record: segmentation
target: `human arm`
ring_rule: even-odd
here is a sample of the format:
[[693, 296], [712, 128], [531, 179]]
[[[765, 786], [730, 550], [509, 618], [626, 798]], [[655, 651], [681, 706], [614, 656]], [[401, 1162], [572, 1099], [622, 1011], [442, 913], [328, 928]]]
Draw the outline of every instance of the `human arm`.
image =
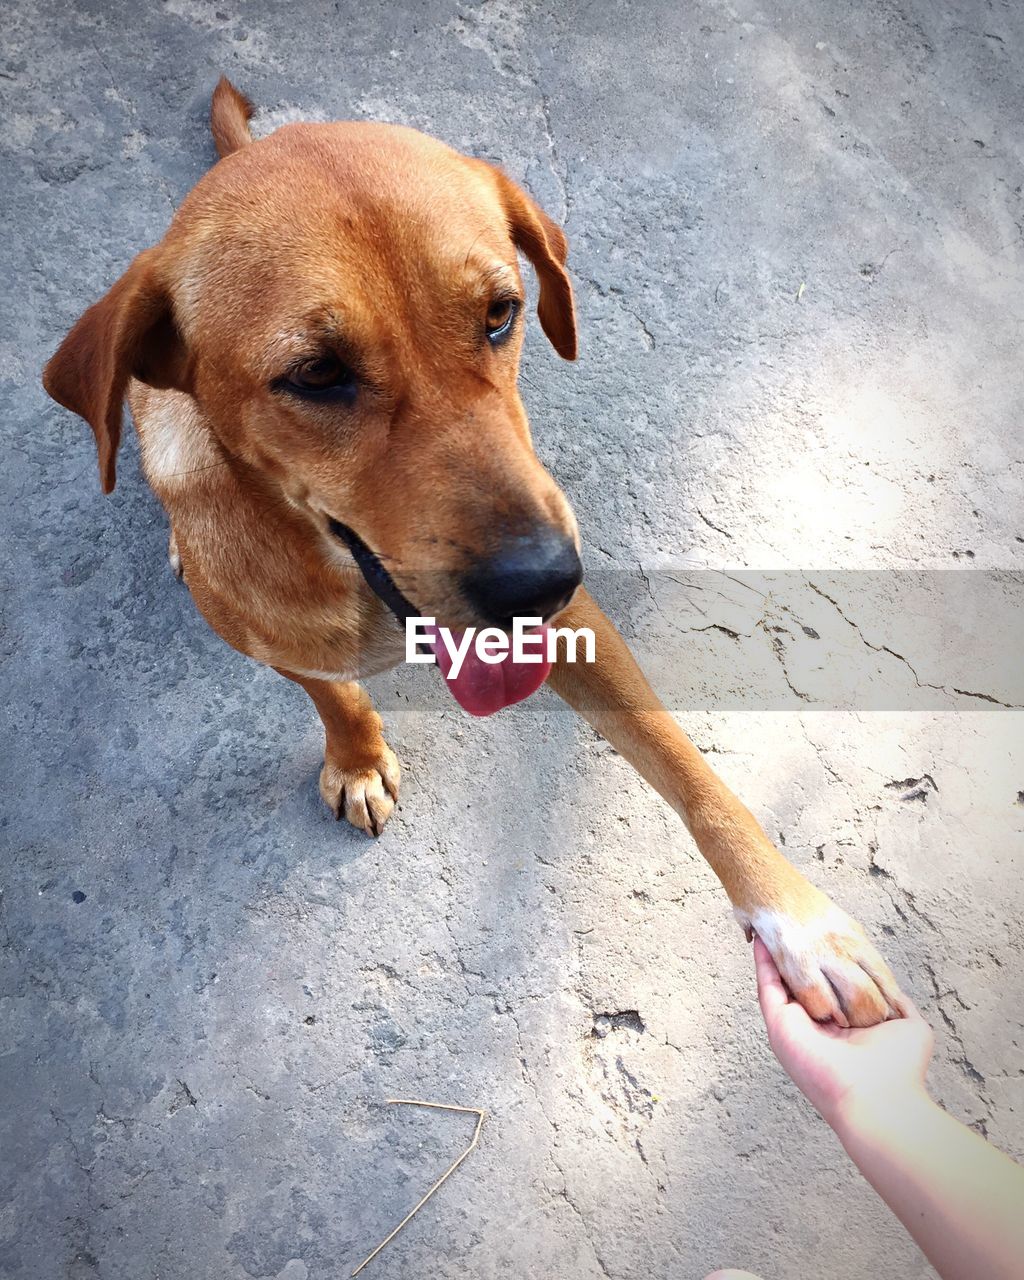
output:
[[1024, 1272], [1024, 1169], [945, 1112], [929, 1097], [924, 1082], [933, 1047], [932, 1031], [908, 1001], [906, 1016], [871, 1028], [846, 1030], [831, 1023], [817, 1024], [788, 995], [766, 947], [756, 938], [754, 945], [760, 1003], [773, 1052], [792, 1079], [837, 1134], [854, 1163], [914, 1238], [943, 1280], [1019, 1280]]

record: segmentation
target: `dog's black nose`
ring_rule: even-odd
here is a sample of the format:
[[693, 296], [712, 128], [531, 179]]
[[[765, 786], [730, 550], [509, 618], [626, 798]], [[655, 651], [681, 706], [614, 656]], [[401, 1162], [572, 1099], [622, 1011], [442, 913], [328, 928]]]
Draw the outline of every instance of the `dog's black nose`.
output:
[[582, 579], [582, 566], [573, 541], [565, 534], [549, 526], [543, 526], [525, 535], [508, 538], [495, 554], [475, 564], [462, 578], [463, 591], [475, 608], [494, 625], [509, 627], [513, 618], [548, 618], [561, 610], [569, 601]]

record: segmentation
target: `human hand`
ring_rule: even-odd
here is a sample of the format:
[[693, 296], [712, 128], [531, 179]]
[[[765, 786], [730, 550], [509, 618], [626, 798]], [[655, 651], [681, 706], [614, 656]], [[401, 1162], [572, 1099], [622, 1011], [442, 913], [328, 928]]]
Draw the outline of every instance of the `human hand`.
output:
[[754, 951], [759, 1001], [772, 1050], [787, 1073], [820, 1114], [834, 1129], [852, 1107], [883, 1098], [892, 1103], [907, 1095], [924, 1095], [924, 1082], [933, 1047], [933, 1032], [909, 1000], [905, 999], [905, 1016], [866, 1028], [842, 1028], [833, 1023], [816, 1023], [787, 992], [771, 955], [760, 938], [754, 938]]

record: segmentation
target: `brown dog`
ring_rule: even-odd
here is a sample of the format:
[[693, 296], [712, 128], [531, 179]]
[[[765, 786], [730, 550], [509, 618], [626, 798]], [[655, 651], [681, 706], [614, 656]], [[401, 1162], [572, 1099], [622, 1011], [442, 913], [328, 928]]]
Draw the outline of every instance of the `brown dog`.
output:
[[[248, 102], [223, 78], [213, 95], [212, 130], [222, 159], [188, 195], [159, 245], [140, 254], [108, 294], [83, 314], [44, 371], [48, 394], [90, 422], [96, 438], [103, 490], [111, 492], [126, 395], [140, 436], [145, 474], [171, 519], [171, 552], [206, 620], [230, 644], [304, 687], [323, 720], [327, 742], [319, 789], [330, 808], [367, 832], [380, 833], [398, 795], [399, 769], [368, 696], [354, 681], [402, 661], [406, 615], [432, 615], [444, 626], [507, 625], [511, 617], [557, 617], [560, 625], [594, 630], [596, 663], [555, 662], [549, 684], [617, 748], [679, 813], [724, 886], [747, 935], [761, 934], [791, 990], [815, 1018], [867, 1026], [904, 1007], [896, 981], [859, 926], [787, 863], [657, 700], [616, 630], [582, 588], [576, 524], [567, 500], [535, 456], [517, 385], [525, 303], [516, 250], [530, 259], [538, 276], [541, 327], [562, 357], [577, 354], [574, 311], [563, 232], [502, 172], [411, 129], [373, 123], [293, 124], [253, 143]], [[496, 667], [497, 694], [488, 709], [520, 697], [513, 670]]]

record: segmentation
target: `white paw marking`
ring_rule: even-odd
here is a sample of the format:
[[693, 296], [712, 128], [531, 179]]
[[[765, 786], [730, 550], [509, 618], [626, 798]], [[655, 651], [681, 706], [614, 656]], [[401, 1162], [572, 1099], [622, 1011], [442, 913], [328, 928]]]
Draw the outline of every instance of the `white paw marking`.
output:
[[763, 908], [748, 913], [738, 908], [734, 909], [735, 916], [744, 930], [751, 929], [760, 937], [771, 954], [783, 963], [789, 979], [810, 986], [819, 983], [821, 970], [836, 962], [835, 945], [829, 941], [830, 936], [849, 937], [855, 928], [850, 917], [833, 904], [821, 915], [809, 922], [803, 922], [785, 913]]

